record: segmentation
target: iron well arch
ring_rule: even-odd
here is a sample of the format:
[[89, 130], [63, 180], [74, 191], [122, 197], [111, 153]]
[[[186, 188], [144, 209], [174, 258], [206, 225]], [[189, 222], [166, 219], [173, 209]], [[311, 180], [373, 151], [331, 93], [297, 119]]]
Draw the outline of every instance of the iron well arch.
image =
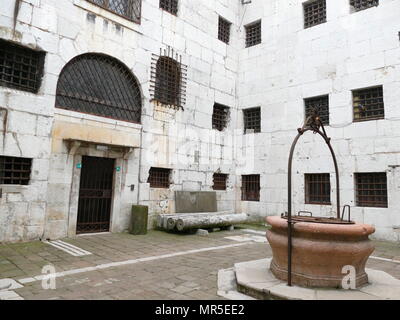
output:
[[137, 123], [141, 123], [142, 101], [142, 93], [139, 82], [127, 66], [116, 58], [100, 53], [85, 53], [74, 58], [66, 64], [61, 72], [57, 85], [56, 98], [56, 108], [65, 109], [99, 116], [119, 120]]
[[[310, 131], [321, 136], [323, 138], [329, 149], [334, 163], [336, 180], [336, 193], [337, 201], [336, 205], [337, 209], [337, 217], [331, 221], [334, 223], [338, 223], [343, 222], [344, 210], [341, 218], [340, 213], [340, 185], [339, 170], [336, 156], [331, 144], [331, 138], [327, 134], [318, 113], [317, 109], [314, 109], [311, 115], [306, 120], [302, 128], [298, 128], [298, 134], [294, 140], [291, 147], [288, 164], [288, 210], [287, 214], [288, 226], [288, 285], [291, 286], [292, 282], [292, 229], [293, 225], [292, 214], [292, 168], [294, 152], [297, 144], [299, 140], [306, 132]], [[351, 223], [350, 218], [350, 208], [349, 211], [349, 223]]]

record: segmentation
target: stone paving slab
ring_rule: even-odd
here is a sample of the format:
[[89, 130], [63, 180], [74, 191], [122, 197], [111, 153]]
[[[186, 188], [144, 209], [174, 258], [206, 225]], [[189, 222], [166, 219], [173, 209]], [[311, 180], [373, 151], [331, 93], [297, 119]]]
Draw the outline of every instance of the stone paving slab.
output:
[[[0, 279], [9, 278], [16, 280], [25, 279], [29, 281], [22, 284], [24, 288], [16, 289], [15, 293], [26, 299], [139, 299], [224, 299], [217, 295], [217, 275], [219, 270], [233, 267], [234, 263], [271, 257], [272, 253], [267, 243], [246, 242], [242, 243], [225, 238], [239, 236], [247, 233], [240, 230], [209, 233], [209, 236], [179, 235], [156, 231], [151, 231], [145, 236], [135, 236], [128, 234], [102, 234], [62, 240], [92, 253], [90, 256], [75, 257], [42, 242], [36, 242], [0, 245]], [[57, 272], [70, 271], [85, 268], [94, 268], [99, 265], [116, 263], [133, 259], [141, 260], [137, 263], [110, 267], [102, 269], [94, 269], [76, 274], [71, 273], [56, 279], [57, 290], [43, 290], [41, 281], [36, 280], [29, 282], [34, 277], [42, 274], [42, 267], [50, 264], [55, 266]], [[368, 267], [385, 271], [395, 277], [400, 278], [400, 264], [369, 259]], [[393, 257], [400, 255], [395, 246], [380, 242], [375, 256], [383, 255]], [[240, 246], [176, 256], [177, 253], [206, 248], [222, 246], [240, 244]], [[171, 255], [162, 259], [148, 260], [162, 255]]]
[[258, 260], [239, 263], [235, 263], [234, 267], [238, 291], [262, 299], [307, 300], [400, 300], [400, 280], [397, 279], [382, 271], [370, 269], [365, 269], [369, 277], [369, 284], [355, 290], [332, 289], [306, 288], [295, 286], [289, 287], [286, 282], [277, 280], [269, 270], [269, 268], [272, 258]]

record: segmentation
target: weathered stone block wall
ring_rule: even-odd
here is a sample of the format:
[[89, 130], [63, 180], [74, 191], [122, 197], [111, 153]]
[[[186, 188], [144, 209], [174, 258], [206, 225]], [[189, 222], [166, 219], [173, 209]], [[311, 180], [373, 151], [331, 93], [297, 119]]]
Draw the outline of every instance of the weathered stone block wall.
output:
[[[125, 137], [133, 147], [142, 146], [141, 150], [137, 149], [121, 162], [123, 170], [121, 177], [118, 213], [113, 212], [112, 231], [122, 231], [128, 228], [132, 203], [149, 204], [151, 220], [158, 213], [172, 212], [174, 208], [173, 190], [212, 190], [212, 174], [219, 169], [223, 172], [231, 174], [230, 189], [234, 188], [233, 132], [236, 114], [236, 85], [238, 62], [236, 36], [238, 4], [233, 5], [228, 0], [180, 2], [178, 17], [160, 10], [158, 1], [144, 0], [142, 4], [142, 20], [140, 25], [134, 23], [100, 8], [84, 0], [22, 0], [14, 33], [13, 26], [14, 1], [7, 0], [0, 13], [0, 37], [17, 42], [29, 47], [46, 51], [45, 73], [40, 91], [37, 95], [0, 88], [0, 106], [7, 112], [7, 121], [2, 122], [1, 155], [34, 157], [32, 182], [27, 188], [18, 188], [17, 193], [5, 192], [1, 202], [0, 241], [12, 241], [34, 239], [41, 237], [57, 238], [71, 234], [70, 212], [76, 210], [70, 199], [76, 197], [77, 190], [73, 190], [73, 183], [79, 175], [74, 168], [80, 152], [72, 156], [65, 139], [70, 138], [77, 139], [81, 136], [92, 143], [105, 143], [108, 128]], [[128, 66], [139, 81], [143, 95], [142, 126], [131, 126], [93, 116], [63, 111], [55, 108], [55, 96], [58, 77], [64, 66], [73, 58], [88, 52], [103, 53], [116, 58]], [[182, 58], [182, 62], [188, 66], [187, 102], [184, 111], [174, 111], [164, 107], [158, 107], [150, 102], [150, 84], [151, 56], [167, 46], [171, 46]], [[150, 189], [147, 182], [150, 166], [174, 168], [171, 190]], [[214, 101], [231, 107], [231, 124], [222, 134], [211, 129], [211, 118]], [[218, 40], [218, 13], [232, 22], [232, 43], [228, 46]], [[220, 192], [218, 198], [221, 210], [235, 210], [235, 198], [228, 193]], [[87, 152], [101, 156], [90, 147]], [[131, 191], [132, 183], [136, 188]]]
[[[347, 0], [327, 1], [327, 22], [307, 29], [303, 27], [303, 1], [253, 0], [244, 13], [243, 25], [262, 18], [262, 45], [240, 50], [240, 58], [238, 96], [240, 108], [262, 106], [262, 132], [254, 136], [256, 157], [255, 168], [250, 173], [260, 173], [262, 181], [261, 203], [244, 203], [243, 208], [264, 215], [275, 215], [287, 211], [287, 162], [291, 144], [304, 120], [304, 98], [330, 94], [330, 125], [326, 130], [332, 138], [332, 144], [337, 154], [341, 174], [342, 204], [351, 204], [352, 216], [356, 221], [373, 224], [377, 229], [375, 237], [381, 239], [398, 240], [399, 235], [395, 228], [400, 225], [400, 200], [399, 170], [389, 166], [400, 164], [400, 110], [398, 106], [400, 90], [400, 43], [398, 35], [400, 24], [398, 17], [400, 10], [400, 1], [380, 1], [379, 6], [353, 13]], [[311, 211], [315, 214], [334, 215], [332, 206], [304, 205], [304, 173], [331, 173], [331, 185], [335, 188], [334, 169], [328, 149], [319, 137], [309, 134], [303, 137], [296, 151], [293, 169], [294, 211], [304, 210]], [[355, 207], [354, 172], [387, 172], [389, 208], [367, 208]], [[383, 84], [385, 111], [385, 120], [353, 123], [352, 96], [351, 90], [369, 87]], [[334, 206], [335, 194], [332, 189], [331, 198]], [[241, 37], [244, 42], [243, 27]]]

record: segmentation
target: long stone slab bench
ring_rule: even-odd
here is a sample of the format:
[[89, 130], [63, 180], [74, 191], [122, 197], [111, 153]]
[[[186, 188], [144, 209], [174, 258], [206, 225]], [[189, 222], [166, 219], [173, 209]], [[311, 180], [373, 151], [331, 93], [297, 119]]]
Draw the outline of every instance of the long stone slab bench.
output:
[[172, 231], [176, 230], [180, 232], [195, 229], [209, 229], [214, 228], [229, 227], [238, 224], [245, 223], [248, 219], [248, 215], [243, 213], [215, 212], [208, 213], [194, 213], [178, 214], [160, 215], [158, 219], [158, 227], [165, 230]]
[[177, 231], [181, 232], [196, 229], [209, 229], [226, 227], [230, 227], [236, 224], [245, 223], [248, 219], [248, 215], [243, 213], [233, 213], [229, 211], [217, 211], [217, 207], [216, 192], [197, 192], [175, 191], [176, 212], [178, 213], [161, 215], [158, 218], [158, 228], [170, 231]]

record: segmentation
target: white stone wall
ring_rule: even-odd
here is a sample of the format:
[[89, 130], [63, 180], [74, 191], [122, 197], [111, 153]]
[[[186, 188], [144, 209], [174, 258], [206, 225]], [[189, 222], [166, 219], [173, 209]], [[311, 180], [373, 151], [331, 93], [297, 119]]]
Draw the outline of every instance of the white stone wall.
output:
[[[400, 201], [399, 168], [391, 170], [390, 165], [400, 165], [400, 111], [398, 104], [400, 93], [400, 43], [398, 33], [400, 29], [400, 2], [395, 0], [382, 0], [379, 6], [352, 14], [348, 0], [327, 0], [327, 22], [304, 30], [302, 0], [281, 1], [277, 0], [254, 0], [241, 11], [244, 16], [243, 25], [262, 18], [262, 45], [240, 50], [240, 56], [238, 100], [240, 109], [257, 106], [262, 106], [262, 133], [255, 135], [256, 166], [252, 173], [260, 173], [262, 181], [261, 202], [249, 204], [254, 212], [263, 215], [275, 215], [287, 211], [287, 162], [291, 144], [296, 134], [296, 128], [301, 127], [304, 120], [304, 98], [329, 94], [330, 106], [330, 125], [326, 130], [332, 138], [332, 144], [337, 154], [341, 174], [342, 204], [350, 204], [355, 221], [373, 224], [377, 229], [375, 237], [381, 239], [398, 240], [399, 235], [394, 228], [400, 224]], [[310, 133], [303, 137], [296, 150], [293, 171], [294, 211], [305, 210], [312, 211], [316, 214], [335, 214], [334, 207], [326, 206], [304, 205], [304, 173], [331, 173], [331, 185], [335, 188], [334, 169], [329, 152], [322, 139]], [[387, 172], [389, 208], [361, 208], [355, 206], [354, 172]], [[385, 111], [385, 120], [353, 123], [351, 90], [383, 84]], [[244, 31], [241, 27], [242, 48], [244, 41]], [[335, 194], [333, 189], [331, 197], [334, 206]]]
[[[13, 24], [14, 0], [6, 0], [0, 14], [0, 37], [46, 52], [45, 73], [39, 95], [27, 94], [20, 91], [0, 88], [0, 106], [8, 110], [7, 130], [1, 143], [1, 155], [34, 157], [32, 182], [27, 188], [3, 189], [4, 195], [1, 199], [0, 241], [12, 241], [36, 239], [42, 237], [58, 238], [69, 234], [71, 211], [76, 210], [71, 199], [76, 196], [72, 190], [76, 156], [71, 156], [65, 143], [60, 144], [55, 134], [53, 125], [55, 118], [74, 124], [83, 125], [95, 121], [98, 128], [113, 126], [121, 131], [128, 130], [133, 136], [142, 131], [142, 150], [136, 150], [125, 162], [121, 188], [119, 212], [113, 212], [113, 231], [123, 231], [129, 226], [130, 206], [137, 203], [150, 205], [150, 216], [174, 210], [173, 190], [212, 190], [212, 173], [218, 170], [232, 175], [229, 181], [231, 191], [235, 186], [235, 166], [233, 160], [233, 134], [236, 115], [236, 86], [238, 63], [238, 51], [235, 34], [238, 22], [239, 3], [233, 5], [229, 0], [211, 1], [180, 1], [178, 17], [159, 9], [159, 0], [143, 0], [142, 5], [142, 20], [140, 25], [136, 24], [82, 0], [22, 0], [18, 16], [15, 33], [12, 32]], [[57, 80], [64, 66], [73, 58], [88, 52], [104, 53], [116, 58], [128, 66], [140, 83], [143, 96], [142, 126], [129, 129], [119, 127], [120, 123], [81, 114], [70, 115], [54, 108]], [[156, 106], [150, 102], [149, 84], [152, 54], [157, 54], [168, 45], [182, 56], [182, 62], [188, 66], [187, 101], [184, 111], [174, 111]], [[150, 166], [174, 168], [171, 190], [150, 189], [147, 183]], [[211, 118], [214, 101], [231, 106], [231, 124], [222, 134], [211, 129]], [[218, 13], [232, 22], [232, 43], [228, 46], [218, 40]], [[220, 210], [235, 210], [235, 193], [218, 192]], [[131, 183], [136, 185], [135, 192], [129, 191]]]
[[[302, 0], [254, 0], [248, 6], [232, 0], [211, 0], [180, 1], [178, 16], [159, 10], [159, 0], [143, 0], [141, 25], [136, 24], [82, 0], [23, 0], [16, 24], [16, 33], [12, 34], [14, 0], [3, 0], [0, 15], [0, 37], [46, 51], [45, 73], [39, 94], [35, 95], [0, 87], [0, 155], [34, 157], [31, 183], [28, 187], [4, 188], [0, 204], [0, 241], [28, 240], [43, 237], [58, 238], [69, 234], [72, 191], [70, 186], [74, 180], [76, 157], [69, 157], [66, 146], [55, 143], [54, 129], [58, 120], [84, 126], [89, 124], [105, 130], [111, 128], [132, 137], [132, 146], [141, 145], [122, 164], [123, 174], [118, 181], [121, 193], [113, 214], [113, 231], [122, 231], [128, 227], [131, 204], [149, 205], [152, 219], [156, 214], [174, 212], [174, 190], [211, 191], [213, 172], [229, 173], [228, 192], [218, 192], [218, 209], [252, 213], [255, 218], [283, 213], [287, 206], [287, 159], [291, 142], [304, 118], [304, 98], [326, 94], [330, 95], [330, 125], [327, 129], [337, 154], [341, 172], [342, 204], [351, 204], [354, 220], [373, 224], [377, 227], [376, 238], [398, 240], [398, 234], [393, 227], [400, 226], [400, 219], [397, 210], [400, 206], [400, 169], [388, 167], [400, 164], [400, 112], [396, 102], [400, 99], [400, 44], [398, 34], [400, 30], [400, 2], [396, 0], [382, 0], [380, 6], [352, 14], [347, 0], [327, 0], [328, 23], [303, 30]], [[68, 114], [54, 108], [57, 80], [62, 69], [72, 58], [88, 52], [104, 53], [116, 58], [125, 64], [137, 78], [143, 93], [142, 126], [131, 126], [82, 114]], [[182, 56], [182, 62], [188, 66], [187, 99], [184, 111], [177, 111], [157, 106], [150, 102], [150, 82], [151, 56], [169, 45]], [[333, 165], [327, 149], [316, 136], [306, 135], [298, 147], [294, 163], [294, 210], [312, 210], [316, 214], [330, 214], [332, 207], [304, 205], [304, 173], [330, 172], [334, 188]], [[354, 202], [354, 172], [388, 172], [389, 209], [357, 208]], [[351, 90], [383, 84], [385, 104], [385, 120], [352, 123]], [[261, 202], [241, 202], [241, 174], [261, 174]], [[173, 169], [171, 190], [151, 189], [147, 181], [151, 166]], [[243, 135], [243, 109], [258, 106], [262, 108], [262, 133]], [[221, 133], [212, 129], [211, 119], [214, 102], [231, 106], [231, 120], [227, 129]], [[244, 25], [262, 19], [262, 44], [245, 49]], [[232, 22], [231, 43], [227, 45], [218, 40], [218, 14]], [[136, 187], [134, 191], [129, 190], [133, 183]]]

